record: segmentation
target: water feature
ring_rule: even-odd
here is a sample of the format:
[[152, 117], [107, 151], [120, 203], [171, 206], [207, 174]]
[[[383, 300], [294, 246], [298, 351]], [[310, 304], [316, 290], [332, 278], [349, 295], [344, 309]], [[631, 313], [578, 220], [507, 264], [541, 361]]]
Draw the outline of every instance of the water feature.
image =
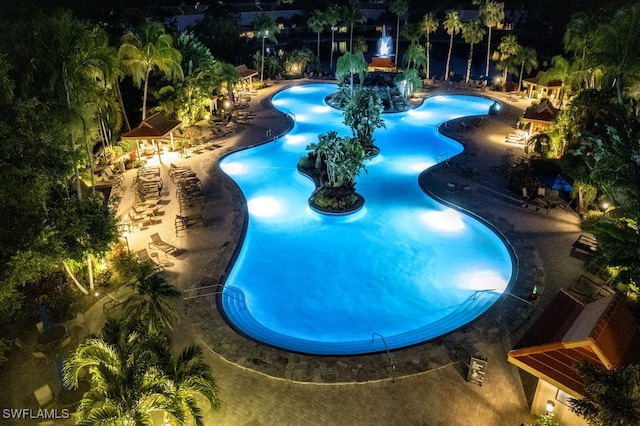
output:
[[273, 105], [295, 117], [295, 127], [289, 134], [273, 142], [229, 155], [219, 165], [241, 188], [247, 200], [249, 216], [246, 235], [236, 262], [226, 281], [222, 297], [224, 311], [231, 323], [248, 336], [271, 345], [303, 353], [339, 355], [378, 352], [407, 346], [435, 338], [463, 326], [487, 310], [505, 290], [513, 275], [511, 255], [498, 235], [478, 220], [439, 203], [424, 194], [417, 182], [420, 173], [440, 160], [462, 151], [462, 145], [437, 133], [438, 124], [459, 116], [487, 114], [493, 100], [471, 96], [438, 96], [427, 99], [421, 107], [404, 113], [385, 114], [386, 129], [378, 129], [374, 136], [382, 154], [366, 164], [368, 172], [357, 179], [357, 191], [366, 198], [365, 208], [356, 213], [343, 217], [330, 217], [312, 211], [306, 202], [314, 187], [311, 181], [297, 172], [296, 165], [308, 144], [317, 141], [317, 135], [333, 129], [346, 136], [351, 132], [342, 124], [343, 114], [324, 103], [325, 97], [337, 89], [331, 83], [290, 87], [274, 96]]
[[380, 38], [377, 43], [377, 47], [375, 56], [381, 57], [385, 57], [385, 58], [394, 56], [393, 49], [393, 44], [392, 37], [386, 34], [386, 28], [383, 24], [382, 30], [382, 34]]

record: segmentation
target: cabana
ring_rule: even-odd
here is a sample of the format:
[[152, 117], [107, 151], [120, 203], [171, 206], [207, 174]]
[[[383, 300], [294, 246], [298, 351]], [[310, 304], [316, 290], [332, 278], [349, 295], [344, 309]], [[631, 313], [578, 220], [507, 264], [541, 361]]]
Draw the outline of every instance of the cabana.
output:
[[557, 117], [559, 110], [553, 106], [548, 99], [543, 99], [539, 104], [527, 108], [520, 120], [525, 127], [529, 125], [528, 129], [522, 129], [527, 131], [530, 136], [535, 133], [546, 132]]
[[587, 423], [572, 412], [569, 407], [569, 398], [581, 398], [585, 385], [573, 368], [578, 361], [585, 361], [602, 370], [611, 370], [638, 363], [640, 359], [640, 331], [623, 294], [619, 293], [593, 301], [575, 293], [562, 289], [537, 320], [508, 354], [508, 361], [537, 378], [538, 382], [531, 408], [532, 413], [544, 413], [547, 402], [553, 408], [556, 419], [564, 425], [586, 425]]
[[161, 157], [160, 140], [169, 137], [172, 149], [174, 149], [174, 132], [180, 125], [182, 121], [169, 118], [160, 113], [156, 113], [142, 121], [137, 127], [121, 135], [121, 139], [132, 140], [136, 140], [136, 144], [140, 141], [150, 141], [152, 147], [158, 154], [159, 161], [162, 162]]
[[240, 73], [244, 83], [248, 80], [248, 86], [252, 88], [252, 78], [256, 76], [259, 73], [255, 70], [249, 69], [246, 65], [242, 65], [236, 66], [236, 70]]
[[544, 98], [548, 98], [553, 100], [558, 99], [563, 86], [562, 81], [556, 80], [551, 81], [541, 85], [540, 81], [544, 75], [544, 71], [539, 71], [535, 77], [523, 80], [522, 82], [523, 88], [527, 89], [527, 97], [531, 99], [532, 98], [539, 99]]

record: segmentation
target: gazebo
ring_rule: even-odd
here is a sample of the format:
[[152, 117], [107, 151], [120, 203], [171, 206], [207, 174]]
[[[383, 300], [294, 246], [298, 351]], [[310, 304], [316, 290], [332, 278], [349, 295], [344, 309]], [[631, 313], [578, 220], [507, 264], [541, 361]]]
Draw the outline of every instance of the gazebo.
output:
[[258, 74], [259, 73], [255, 70], [249, 69], [246, 65], [242, 65], [236, 66], [236, 69], [240, 74], [243, 80], [244, 81], [248, 80], [248, 83], [249, 87], [252, 87], [252, 78]]
[[173, 133], [180, 125], [182, 121], [169, 118], [160, 113], [156, 113], [142, 121], [137, 127], [121, 135], [121, 139], [129, 140], [144, 141], [150, 141], [153, 149], [157, 150], [159, 161], [162, 162], [161, 158], [160, 139], [166, 139], [168, 134], [173, 150], [174, 144], [174, 137]]
[[559, 110], [553, 106], [549, 100], [545, 98], [539, 104], [527, 108], [520, 120], [524, 125], [529, 125], [528, 134], [531, 135], [535, 133], [547, 131], [558, 115]]
[[[558, 99], [563, 86], [562, 80], [554, 80], [541, 85], [540, 81], [545, 74], [543, 71], [539, 71], [535, 77], [523, 80], [522, 84], [525, 89], [527, 89], [527, 94], [528, 98], [549, 98], [553, 100]], [[534, 96], [534, 90], [536, 93]]]

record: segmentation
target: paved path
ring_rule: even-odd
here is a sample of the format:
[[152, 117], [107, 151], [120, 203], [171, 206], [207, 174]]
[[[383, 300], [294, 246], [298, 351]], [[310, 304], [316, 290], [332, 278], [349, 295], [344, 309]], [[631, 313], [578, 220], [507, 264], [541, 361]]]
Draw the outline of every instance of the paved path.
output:
[[[571, 243], [579, 234], [579, 221], [576, 215], [559, 209], [546, 213], [522, 208], [517, 197], [506, 190], [506, 181], [490, 172], [490, 167], [501, 162], [505, 148], [504, 135], [510, 133], [523, 108], [519, 104], [504, 104], [508, 107], [497, 116], [487, 118], [487, 125], [478, 132], [453, 135], [468, 146], [462, 155], [422, 175], [419, 184], [435, 195], [475, 212], [495, 225], [511, 242], [519, 259], [520, 271], [511, 293], [526, 299], [535, 283], [539, 289], [539, 301], [532, 306], [514, 297], [506, 296], [478, 321], [438, 340], [391, 353], [391, 362], [386, 354], [355, 357], [313, 357], [276, 350], [243, 338], [231, 330], [221, 317], [211, 295], [186, 301], [181, 323], [172, 335], [172, 344], [177, 348], [195, 342], [207, 348], [207, 361], [212, 365], [221, 390], [223, 405], [218, 413], [207, 413], [207, 424], [242, 425], [517, 425], [531, 420], [527, 398], [536, 382], [506, 361], [506, 353], [560, 288], [575, 282], [582, 270], [582, 262], [569, 256]], [[216, 162], [223, 155], [236, 149], [265, 141], [268, 129], [277, 136], [291, 126], [289, 118], [270, 108], [264, 99], [284, 86], [274, 85], [252, 100], [250, 108], [259, 115], [234, 136], [219, 142], [220, 148], [186, 159], [179, 159], [171, 153], [165, 155], [161, 166], [166, 184], [163, 224], [130, 234], [129, 243], [132, 252], [147, 247], [151, 232], [159, 232], [164, 240], [180, 248], [176, 257], [159, 257], [166, 265], [166, 278], [188, 295], [206, 294], [210, 288], [193, 293], [191, 289], [216, 285], [221, 281], [238, 245], [246, 219], [244, 199], [237, 186], [217, 169]], [[167, 175], [170, 162], [190, 165], [201, 179], [208, 200], [204, 215], [205, 226], [176, 236], [172, 221], [178, 211], [175, 190]], [[486, 378], [482, 387], [465, 382], [469, 358], [474, 353], [488, 358]], [[19, 389], [6, 405], [20, 407], [33, 405], [31, 390], [44, 379], [56, 381], [50, 367], [47, 374], [30, 380], [28, 386]], [[466, 182], [462, 170], [471, 165], [478, 166], [479, 175], [468, 182], [473, 189], [468, 197], [445, 192], [447, 181]], [[100, 303], [86, 313], [90, 327], [96, 332], [104, 319]], [[129, 188], [121, 205], [122, 213], [134, 202]], [[27, 380], [15, 371], [8, 380], [17, 383]], [[126, 184], [131, 186], [134, 172], [128, 171]]]

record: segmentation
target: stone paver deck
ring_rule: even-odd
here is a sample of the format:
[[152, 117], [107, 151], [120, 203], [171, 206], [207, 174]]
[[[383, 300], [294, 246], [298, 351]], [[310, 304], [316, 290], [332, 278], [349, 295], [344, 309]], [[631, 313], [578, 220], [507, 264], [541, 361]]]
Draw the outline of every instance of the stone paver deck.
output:
[[[579, 218], [570, 211], [555, 209], [548, 213], [522, 208], [519, 198], [506, 190], [506, 180], [490, 172], [490, 167], [501, 163], [505, 149], [504, 136], [509, 133], [525, 106], [524, 102], [508, 102], [502, 94], [487, 93], [504, 101], [505, 108], [496, 116], [486, 117], [487, 124], [478, 131], [450, 135], [467, 145], [464, 153], [423, 173], [418, 184], [435, 196], [474, 212], [494, 225], [511, 243], [518, 260], [518, 276], [510, 291], [513, 296], [505, 295], [482, 317], [457, 331], [436, 340], [386, 354], [346, 357], [322, 357], [297, 354], [269, 347], [240, 336], [229, 327], [219, 313], [213, 295], [197, 297], [185, 301], [181, 322], [172, 336], [172, 345], [181, 347], [194, 342], [208, 348], [206, 359], [212, 366], [220, 386], [223, 405], [218, 413], [207, 413], [207, 424], [244, 425], [463, 425], [515, 425], [532, 420], [527, 399], [531, 394], [531, 378], [507, 362], [506, 353], [560, 288], [574, 283], [582, 271], [582, 262], [569, 256], [571, 245], [579, 233]], [[179, 159], [173, 152], [163, 155], [161, 167], [166, 188], [163, 223], [131, 234], [128, 240], [132, 252], [148, 247], [150, 233], [159, 232], [164, 240], [180, 248], [175, 256], [160, 254], [167, 279], [190, 296], [207, 294], [222, 281], [240, 241], [246, 219], [244, 198], [236, 185], [216, 167], [216, 161], [228, 152], [268, 140], [268, 133], [281, 134], [291, 126], [289, 118], [269, 107], [267, 97], [284, 86], [274, 85], [252, 100], [250, 107], [258, 116], [233, 136], [218, 142], [220, 148], [186, 159]], [[200, 178], [208, 201], [204, 213], [204, 226], [176, 236], [172, 221], [178, 211], [174, 186], [167, 175], [170, 162], [191, 166]], [[9, 398], [2, 398], [3, 407], [35, 407], [31, 391], [43, 381], [57, 383], [49, 365], [48, 373], [28, 380], [23, 377], [31, 360], [15, 360], [19, 368], [11, 370], [8, 381], [15, 393]], [[470, 355], [481, 355], [489, 360], [483, 387], [465, 382]], [[126, 213], [133, 202], [133, 170], [126, 173], [127, 190], [119, 211]], [[90, 328], [97, 332], [104, 317], [98, 303], [87, 315]], [[446, 192], [446, 182], [471, 184], [471, 193], [466, 196]], [[464, 168], [478, 167], [478, 175], [469, 180], [463, 173]], [[532, 304], [526, 302], [534, 285], [538, 288], [538, 300]], [[14, 386], [27, 381], [26, 388]]]

